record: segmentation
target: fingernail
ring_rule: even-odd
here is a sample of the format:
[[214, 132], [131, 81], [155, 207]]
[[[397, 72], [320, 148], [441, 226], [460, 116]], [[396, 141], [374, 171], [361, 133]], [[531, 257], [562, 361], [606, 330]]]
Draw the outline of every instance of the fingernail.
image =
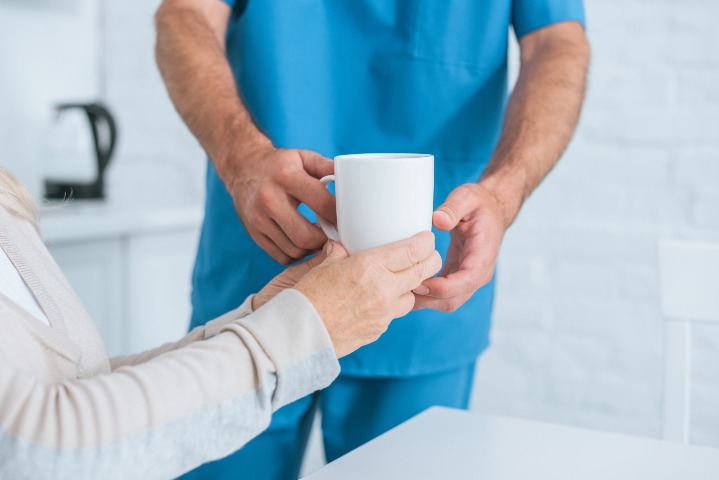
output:
[[429, 288], [423, 285], [420, 285], [420, 286], [414, 289], [413, 291], [415, 294], [422, 295], [427, 295], [429, 292]]
[[328, 256], [330, 255], [333, 249], [333, 242], [329, 241], [325, 250], [325, 254]]

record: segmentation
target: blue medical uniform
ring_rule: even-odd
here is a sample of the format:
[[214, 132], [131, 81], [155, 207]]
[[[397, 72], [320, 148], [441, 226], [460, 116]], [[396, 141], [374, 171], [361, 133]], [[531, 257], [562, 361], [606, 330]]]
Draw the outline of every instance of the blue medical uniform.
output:
[[[453, 189], [464, 183], [477, 181], [489, 160], [498, 139], [507, 98], [507, 45], [510, 25], [518, 37], [560, 21], [583, 21], [583, 0], [226, 0], [233, 8], [226, 39], [227, 56], [242, 95], [258, 126], [280, 147], [314, 150], [330, 158], [339, 154], [370, 152], [418, 152], [435, 154], [435, 207], [439, 206]], [[323, 424], [328, 457], [334, 458], [433, 404], [467, 407], [476, 357], [487, 347], [494, 286], [492, 281], [452, 315], [425, 309], [394, 321], [386, 333], [376, 342], [341, 360], [342, 376], [325, 391], [299, 401], [276, 412], [270, 429], [236, 454], [190, 473], [190, 478], [234, 478], [273, 479], [295, 478], [315, 406], [327, 411]], [[231, 198], [212, 165], [208, 161], [206, 209], [193, 279], [193, 327], [204, 323], [239, 305], [248, 294], [258, 291], [283, 268], [253, 242], [239, 220]], [[443, 255], [449, 244], [449, 233], [437, 231], [437, 248]], [[312, 211], [301, 205], [301, 212], [314, 221]]]

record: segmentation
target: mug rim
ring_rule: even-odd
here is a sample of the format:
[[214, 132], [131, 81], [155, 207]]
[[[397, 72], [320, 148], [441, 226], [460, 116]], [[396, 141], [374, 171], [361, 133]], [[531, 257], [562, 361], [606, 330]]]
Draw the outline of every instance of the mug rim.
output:
[[341, 160], [362, 160], [366, 161], [379, 160], [413, 160], [431, 158], [435, 157], [431, 154], [419, 153], [362, 153], [358, 154], [348, 154], [338, 155], [334, 157], [334, 161]]

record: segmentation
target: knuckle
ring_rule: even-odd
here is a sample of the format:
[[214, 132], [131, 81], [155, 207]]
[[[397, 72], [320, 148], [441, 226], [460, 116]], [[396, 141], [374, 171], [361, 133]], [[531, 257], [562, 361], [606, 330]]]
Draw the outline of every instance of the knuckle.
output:
[[450, 299], [445, 301], [441, 304], [441, 310], [444, 312], [449, 313], [454, 312], [459, 308], [459, 304], [456, 300]]
[[316, 242], [312, 242], [306, 235], [299, 235], [297, 238], [296, 243], [295, 243], [298, 248], [305, 250], [312, 250], [316, 247]]
[[457, 207], [453, 204], [449, 203], [444, 205], [443, 208], [450, 217], [454, 219], [459, 217], [459, 211]]
[[377, 266], [377, 263], [375, 259], [368, 255], [357, 255], [355, 259], [358, 268], [365, 274], [373, 273]]
[[291, 257], [293, 259], [298, 259], [303, 257], [305, 252], [304, 251], [304, 250], [294, 245], [289, 246], [286, 250], [287, 255]]
[[379, 339], [381, 336], [383, 332], [379, 329], [373, 329], [368, 335], [366, 344], [367, 343], [371, 343]]
[[447, 202], [442, 206], [442, 210], [443, 210], [453, 219], [460, 219], [461, 213], [460, 215], [459, 206], [452, 202]]
[[305, 236], [300, 225], [294, 221], [289, 221], [285, 223], [284, 231], [287, 236], [293, 244], [299, 246], [297, 247], [302, 247], [301, 243], [304, 243]]
[[379, 311], [385, 311], [390, 305], [390, 301], [384, 290], [381, 285], [377, 282], [373, 282], [370, 287], [370, 297], [378, 310]]
[[258, 188], [256, 197], [259, 204], [264, 207], [269, 207], [273, 202], [273, 194], [270, 188], [265, 186], [262, 186]]
[[290, 265], [292, 262], [293, 264], [293, 259], [286, 256], [287, 255], [283, 255], [278, 258], [277, 259], [278, 262], [283, 265]]
[[441, 298], [448, 297], [449, 293], [448, 287], [442, 284], [440, 284], [432, 288], [434, 295]]
[[373, 326], [373, 331], [378, 337], [387, 331], [389, 325], [391, 321], [390, 317], [386, 315], [378, 316]]
[[388, 318], [386, 321], [384, 321], [378, 329], [377, 334], [378, 332], [377, 338], [378, 338], [385, 333], [388, 329], [390, 321]]
[[310, 232], [306, 230], [302, 229], [296, 233], [296, 238], [295, 242], [297, 246], [303, 249], [307, 250], [311, 250], [315, 248], [320, 244], [321, 244], [321, 240], [319, 240]]
[[425, 307], [428, 305], [428, 301], [425, 297], [414, 294], [412, 295], [414, 296], [413, 307], [411, 308], [420, 308]]
[[453, 301], [452, 306], [452, 310], [453, 312], [458, 310], [463, 305], [467, 298], [465, 297], [460, 297], [462, 298], [457, 298]]
[[415, 242], [411, 242], [406, 245], [405, 252], [410, 265], [414, 265], [418, 263], [418, 248]]
[[270, 251], [271, 245], [269, 241], [265, 239], [262, 235], [258, 235], [256, 230], [248, 230], [250, 237], [264, 250], [271, 254], [270, 255], [274, 256], [274, 254]]
[[465, 280], [462, 290], [463, 293], [471, 293], [478, 289], [483, 283], [482, 276], [471, 275], [466, 281]]
[[425, 265], [422, 263], [417, 263], [412, 266], [414, 279], [417, 283], [419, 283], [427, 277]]
[[492, 280], [493, 274], [492, 272], [486, 272], [482, 274], [481, 274], [478, 279], [477, 281], [473, 282], [473, 286], [472, 291], [473, 291], [485, 285], [486, 285]]
[[416, 303], [416, 296], [413, 294], [407, 296], [407, 298], [405, 308], [405, 314], [412, 310], [414, 307]]
[[275, 177], [279, 183], [284, 184], [291, 182], [295, 174], [295, 170], [294, 166], [288, 163], [285, 163], [279, 167], [276, 171]]
[[441, 256], [438, 251], [435, 250], [432, 255], [431, 262], [431, 268], [432, 274], [436, 273], [441, 269], [442, 265], [442, 260]]
[[436, 239], [434, 233], [430, 231], [426, 232], [422, 232], [424, 233], [419, 237], [421, 242], [423, 252], [424, 251], [430, 251], [434, 249], [436, 243]]
[[477, 185], [473, 183], [466, 183], [462, 185], [459, 188], [463, 194], [472, 197], [478, 196]]
[[254, 210], [248, 215], [248, 219], [250, 224], [249, 227], [255, 229], [260, 230], [259, 225], [265, 217], [259, 212], [260, 211]]

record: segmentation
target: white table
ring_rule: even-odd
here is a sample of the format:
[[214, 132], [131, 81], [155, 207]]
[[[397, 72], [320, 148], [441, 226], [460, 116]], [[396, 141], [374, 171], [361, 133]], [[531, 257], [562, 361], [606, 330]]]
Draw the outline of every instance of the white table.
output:
[[498, 480], [502, 479], [603, 480], [661, 480], [719, 479], [719, 450], [658, 440], [480, 414], [444, 408], [432, 408], [308, 476], [302, 480], [455, 479]]

